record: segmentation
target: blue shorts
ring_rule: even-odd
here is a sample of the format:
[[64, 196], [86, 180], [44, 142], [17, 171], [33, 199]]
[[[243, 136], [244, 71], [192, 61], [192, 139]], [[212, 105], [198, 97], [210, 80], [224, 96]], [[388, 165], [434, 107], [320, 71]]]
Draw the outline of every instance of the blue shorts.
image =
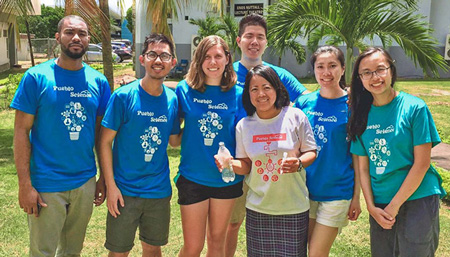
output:
[[[371, 253], [373, 257], [398, 256], [418, 257], [427, 256], [434, 256], [438, 246], [439, 240], [439, 195], [432, 195], [426, 197], [405, 202], [400, 208], [393, 228], [388, 230], [384, 229], [370, 216], [370, 229]], [[374, 204], [380, 208], [385, 208], [387, 204]]]

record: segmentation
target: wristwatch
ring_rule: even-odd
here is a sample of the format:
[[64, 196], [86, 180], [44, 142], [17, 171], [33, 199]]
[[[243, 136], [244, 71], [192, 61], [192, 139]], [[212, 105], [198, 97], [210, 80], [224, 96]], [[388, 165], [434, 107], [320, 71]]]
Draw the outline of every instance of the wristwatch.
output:
[[298, 167], [297, 172], [301, 172], [302, 168], [303, 170], [303, 165], [301, 160], [302, 159], [298, 158], [299, 162], [299, 166]]

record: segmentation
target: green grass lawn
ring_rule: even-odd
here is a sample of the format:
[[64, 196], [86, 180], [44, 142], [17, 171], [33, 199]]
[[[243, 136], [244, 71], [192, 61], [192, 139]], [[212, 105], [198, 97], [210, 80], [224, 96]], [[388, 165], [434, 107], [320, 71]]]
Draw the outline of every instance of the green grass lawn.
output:
[[[27, 256], [28, 250], [28, 231], [25, 213], [19, 208], [17, 196], [18, 188], [14, 164], [12, 147], [14, 115], [12, 110], [0, 111], [0, 251], [0, 256]], [[397, 89], [418, 96], [426, 101], [431, 110], [443, 142], [450, 143], [450, 107], [450, 81], [424, 81], [401, 81], [397, 83]], [[358, 221], [349, 224], [338, 237], [333, 246], [330, 256], [370, 256], [370, 252], [368, 215], [362, 197], [361, 200], [363, 212]], [[106, 256], [107, 252], [103, 246], [105, 237], [105, 220], [107, 209], [105, 203], [103, 205], [95, 209], [87, 231], [83, 256]], [[172, 214], [169, 243], [163, 247], [163, 256], [175, 256], [183, 243], [180, 213], [177, 201], [177, 189], [173, 185]], [[440, 211], [441, 231], [440, 237], [441, 241], [436, 256], [450, 256], [450, 245], [447, 241], [450, 236], [450, 209], [443, 205]], [[171, 172], [171, 179], [175, 176], [178, 168], [179, 158], [179, 149], [168, 149]], [[245, 245], [245, 228], [242, 227], [236, 256], [246, 256]], [[136, 240], [136, 245], [129, 256], [141, 256], [140, 248], [140, 242]], [[309, 82], [304, 84], [310, 91], [317, 90], [317, 84]], [[6, 78], [0, 74], [0, 79]]]
[[[18, 188], [14, 165], [12, 150], [14, 112], [9, 110], [0, 112], [0, 236], [0, 256], [27, 256], [28, 246], [28, 233], [26, 216], [18, 206], [17, 194]], [[358, 221], [349, 224], [338, 237], [332, 248], [330, 256], [370, 256], [370, 252], [368, 214], [365, 208], [364, 202], [361, 198], [363, 212]], [[83, 252], [83, 256], [106, 256], [107, 252], [103, 246], [105, 237], [105, 220], [107, 209], [105, 203], [102, 206], [95, 208], [87, 233]], [[183, 243], [180, 213], [177, 201], [177, 189], [173, 185], [173, 193], [169, 243], [163, 247], [163, 256], [175, 256]], [[450, 246], [446, 239], [450, 237], [450, 209], [443, 205], [440, 211], [441, 227], [441, 232], [440, 236], [441, 242], [436, 256], [450, 256]], [[171, 179], [175, 176], [179, 162], [179, 149], [168, 149], [171, 172]], [[245, 245], [245, 228], [242, 227], [236, 256], [241, 257], [246, 256]], [[141, 256], [140, 242], [135, 240], [136, 245], [129, 256]]]

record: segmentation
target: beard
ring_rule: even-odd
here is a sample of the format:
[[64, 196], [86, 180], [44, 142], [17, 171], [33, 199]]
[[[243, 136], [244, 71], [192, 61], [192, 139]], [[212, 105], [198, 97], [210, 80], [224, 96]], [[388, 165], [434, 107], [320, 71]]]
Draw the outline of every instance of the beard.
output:
[[[68, 48], [66, 48], [62, 43], [60, 46], [63, 53], [70, 58], [74, 59], [78, 59], [82, 58], [86, 51], [87, 51], [87, 47], [84, 47], [84, 46], [80, 44], [80, 45], [82, 49], [80, 52], [73, 52]], [[70, 45], [69, 46], [70, 48]]]

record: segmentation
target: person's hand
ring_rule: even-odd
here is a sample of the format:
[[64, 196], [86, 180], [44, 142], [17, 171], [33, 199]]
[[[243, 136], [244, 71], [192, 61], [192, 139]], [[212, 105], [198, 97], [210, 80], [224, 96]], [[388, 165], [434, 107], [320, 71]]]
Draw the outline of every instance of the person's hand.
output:
[[375, 207], [369, 211], [370, 214], [383, 229], [392, 229], [392, 228], [395, 223], [396, 219], [382, 209], [377, 207]]
[[36, 216], [34, 217], [39, 217], [40, 208], [43, 207], [47, 207], [47, 205], [43, 200], [40, 195], [31, 184], [27, 185], [19, 185], [19, 204], [21, 209], [28, 214], [33, 214]]
[[115, 185], [107, 188], [107, 206], [110, 213], [115, 219], [119, 215], [120, 215], [119, 207], [118, 206], [125, 207], [123, 197], [119, 189]]
[[282, 163], [281, 164], [281, 168], [284, 174], [285, 173], [292, 173], [297, 172], [300, 165], [300, 162], [298, 158], [296, 157], [286, 157]]
[[218, 154], [214, 155], [215, 163], [219, 171], [222, 172], [223, 168], [225, 168], [225, 163], [230, 163], [233, 159], [233, 157], [231, 155], [225, 158], [222, 157], [223, 159], [223, 163], [221, 162], [221, 158], [220, 159]]
[[397, 216], [399, 209], [400, 208], [395, 206], [391, 203], [387, 205], [384, 209], [384, 211], [390, 215], [391, 217], [395, 218]]
[[359, 202], [359, 197], [356, 197], [352, 198], [350, 206], [348, 212], [348, 219], [352, 221], [356, 221], [358, 218], [361, 212], [360, 201]]
[[96, 188], [95, 192], [94, 201], [95, 206], [99, 206], [105, 201], [106, 195], [106, 187], [104, 178], [101, 174], [100, 176], [96, 183]]

